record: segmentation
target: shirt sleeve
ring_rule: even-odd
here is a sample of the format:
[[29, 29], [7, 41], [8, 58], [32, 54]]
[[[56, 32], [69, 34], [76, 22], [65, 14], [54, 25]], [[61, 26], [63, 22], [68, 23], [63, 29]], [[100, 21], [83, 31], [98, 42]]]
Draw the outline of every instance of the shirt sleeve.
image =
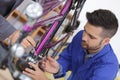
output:
[[[59, 78], [61, 76], [62, 77], [64, 75], [62, 66], [60, 65], [60, 69], [59, 69], [59, 72], [55, 74], [54, 74], [54, 78]], [[58, 77], [59, 76], [59, 77]]]
[[17, 30], [4, 18], [4, 17], [0, 15], [0, 41], [2, 41], [6, 39], [8, 37], [15, 31]]
[[[59, 58], [57, 60], [58, 62], [61, 66], [60, 72], [56, 75], [55, 74], [55, 78], [59, 78], [65, 76], [67, 71], [70, 71], [72, 68], [72, 56], [74, 52], [73, 51], [73, 47], [74, 47], [76, 43], [76, 39], [77, 41], [79, 37], [79, 34], [81, 34], [81, 32], [79, 33], [75, 36], [73, 37], [72, 41], [62, 52], [61, 54], [60, 52]], [[77, 44], [78, 44], [78, 43], [77, 42]]]

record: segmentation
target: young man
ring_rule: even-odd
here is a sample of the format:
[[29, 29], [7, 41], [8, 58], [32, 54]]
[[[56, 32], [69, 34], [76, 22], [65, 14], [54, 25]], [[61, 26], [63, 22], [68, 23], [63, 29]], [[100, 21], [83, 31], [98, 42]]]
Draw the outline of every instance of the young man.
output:
[[[116, 76], [118, 69], [118, 61], [112, 48], [109, 42], [110, 42], [110, 39], [114, 36], [117, 31], [118, 27], [118, 21], [116, 17], [111, 11], [102, 9], [98, 9], [100, 10], [95, 10], [94, 12], [88, 13], [86, 15], [88, 21], [84, 27], [84, 30], [82, 30], [79, 32], [77, 34], [73, 39], [71, 43], [68, 46], [60, 55], [57, 61], [56, 61], [50, 57], [48, 57], [46, 61], [43, 62], [42, 66], [44, 70], [48, 72], [53, 73], [55, 78], [57, 78], [65, 76], [66, 72], [70, 70], [72, 72], [68, 79], [69, 80], [114, 80]], [[25, 74], [29, 75], [30, 76], [35, 80], [49, 80], [47, 79], [42, 79], [46, 77], [45, 76], [41, 70], [38, 70], [37, 66], [31, 63], [29, 64], [35, 68], [35, 71], [31, 70], [27, 68]]]

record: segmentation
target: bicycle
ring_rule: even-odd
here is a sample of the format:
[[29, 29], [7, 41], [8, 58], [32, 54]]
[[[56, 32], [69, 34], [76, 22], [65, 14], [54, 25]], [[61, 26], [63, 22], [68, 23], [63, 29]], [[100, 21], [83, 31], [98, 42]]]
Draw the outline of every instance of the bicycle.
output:
[[[79, 25], [79, 23], [78, 18], [84, 4], [86, 0], [38, 0], [38, 1], [36, 0], [37, 4], [39, 2], [41, 4], [43, 8], [43, 12], [42, 16], [46, 15], [49, 12], [55, 8], [60, 5], [60, 3], [64, 2], [64, 5], [62, 9], [59, 14], [53, 17], [51, 17], [47, 19], [40, 20], [41, 17], [40, 16], [34, 19], [29, 17], [30, 20], [33, 20], [32, 27], [30, 26], [32, 25], [27, 25], [26, 27], [26, 25], [22, 28], [24, 29], [22, 33], [23, 34], [18, 41], [18, 42], [22, 42], [21, 41], [26, 35], [40, 26], [49, 26], [48, 30], [45, 33], [42, 37], [40, 42], [37, 45], [29, 54], [29, 55], [24, 58], [22, 57], [20, 57], [16, 64], [17, 64], [17, 67], [19, 71], [23, 71], [26, 67], [33, 68], [28, 65], [28, 62], [34, 62], [32, 63], [41, 62], [44, 56], [45, 58], [48, 54], [51, 49], [52, 51], [52, 47], [56, 45], [57, 45], [60, 41], [62, 45], [66, 43], [66, 42], [70, 36]], [[70, 21], [69, 22], [69, 23], [66, 28], [67, 29], [60, 29], [63, 30], [59, 32], [63, 32], [67, 34], [61, 39], [56, 42], [52, 39], [55, 38], [55, 37], [58, 30], [58, 33], [60, 28], [67, 15], [68, 15], [71, 10], [74, 10], [74, 12]], [[58, 46], [54, 53], [50, 56], [55, 57], [57, 55], [61, 48], [61, 46]], [[15, 54], [14, 52], [17, 52], [14, 50], [11, 52]], [[11, 70], [11, 71], [12, 75], [14, 70], [13, 71]], [[46, 25], [46, 23], [48, 23], [49, 21], [49, 24]], [[19, 76], [18, 76], [15, 78], [19, 78]], [[12, 59], [13, 61], [13, 57], [12, 55]], [[9, 67], [11, 68], [11, 66], [7, 66]], [[12, 48], [14, 46], [13, 44]], [[53, 42], [55, 43], [50, 43]], [[11, 61], [10, 63], [12, 63]], [[48, 5], [50, 6], [47, 6]], [[46, 6], [48, 7], [45, 7]], [[62, 41], [64, 42], [61, 42]], [[9, 61], [8, 62], [9, 64]]]

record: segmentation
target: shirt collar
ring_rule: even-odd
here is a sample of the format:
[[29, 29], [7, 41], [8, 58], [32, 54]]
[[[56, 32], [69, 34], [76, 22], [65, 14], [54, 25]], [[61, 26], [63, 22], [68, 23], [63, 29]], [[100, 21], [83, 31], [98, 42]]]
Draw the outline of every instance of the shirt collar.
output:
[[85, 53], [85, 57], [90, 58], [92, 58], [94, 56], [100, 52], [98, 52], [90, 54], [85, 50], [84, 49]]

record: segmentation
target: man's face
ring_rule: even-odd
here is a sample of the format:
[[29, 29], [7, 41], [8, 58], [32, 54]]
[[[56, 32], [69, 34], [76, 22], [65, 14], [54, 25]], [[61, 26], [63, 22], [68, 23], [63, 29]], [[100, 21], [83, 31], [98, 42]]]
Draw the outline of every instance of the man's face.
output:
[[87, 23], [84, 28], [84, 30], [82, 40], [82, 47], [89, 51], [90, 51], [94, 52], [100, 50], [98, 49], [102, 49], [101, 48], [104, 44], [104, 39], [100, 36], [102, 32], [102, 28], [100, 27], [95, 27], [95, 26], [88, 23]]

